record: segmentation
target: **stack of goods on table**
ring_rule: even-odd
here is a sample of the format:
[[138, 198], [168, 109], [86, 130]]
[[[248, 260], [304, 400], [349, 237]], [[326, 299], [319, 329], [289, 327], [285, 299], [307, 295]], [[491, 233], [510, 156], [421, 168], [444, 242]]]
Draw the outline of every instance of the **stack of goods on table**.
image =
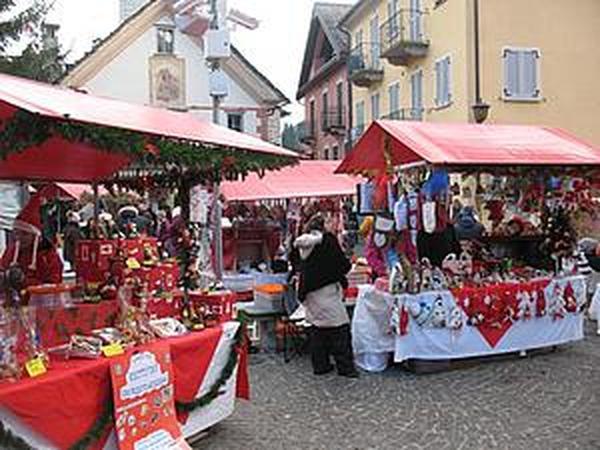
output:
[[164, 338], [172, 337], [214, 326], [232, 319], [235, 297], [231, 292], [217, 289], [184, 291], [181, 286], [179, 262], [174, 259], [160, 259], [160, 251], [155, 238], [141, 238], [126, 240], [80, 241], [77, 253], [78, 284], [45, 285], [24, 287], [25, 279], [22, 271], [15, 266], [0, 274], [0, 378], [17, 379], [28, 373], [27, 362], [41, 361], [46, 369], [51, 368], [52, 358], [78, 358], [93, 359], [103, 357], [106, 347], [116, 346], [126, 349]]
[[[577, 249], [577, 219], [581, 214], [595, 215], [592, 187], [586, 176], [576, 171], [563, 171], [560, 176], [551, 175], [550, 170], [528, 170], [527, 174], [516, 168], [490, 169], [488, 174], [466, 170], [458, 175], [439, 169], [424, 166], [398, 172], [396, 180], [389, 177], [375, 182], [372, 202], [376, 211], [366, 247], [366, 257], [376, 277], [375, 288], [394, 299], [390, 311], [389, 332], [401, 337], [409, 335], [417, 329], [429, 330], [446, 329], [451, 332], [453, 345], [459, 346], [459, 335], [467, 326], [476, 328], [493, 348], [505, 336], [505, 342], [513, 342], [504, 335], [517, 323], [537, 323], [549, 330], [563, 319], [576, 316], [579, 321], [586, 304], [586, 278], [589, 268], [584, 254]], [[434, 346], [414, 348], [446, 348], [437, 340]], [[574, 325], [572, 336], [581, 335], [579, 326]], [[479, 353], [466, 345], [466, 355]]]

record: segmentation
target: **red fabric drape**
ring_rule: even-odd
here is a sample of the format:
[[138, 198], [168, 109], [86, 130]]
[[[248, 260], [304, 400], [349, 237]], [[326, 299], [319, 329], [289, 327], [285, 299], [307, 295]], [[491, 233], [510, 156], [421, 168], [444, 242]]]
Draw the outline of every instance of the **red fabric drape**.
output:
[[[102, 412], [107, 402], [112, 397], [110, 378], [110, 362], [107, 358], [92, 361], [74, 360], [64, 362], [53, 362], [51, 369], [47, 374], [35, 379], [24, 379], [16, 383], [4, 382], [0, 384], [0, 403], [33, 430], [46, 438], [59, 448], [69, 448], [87, 432]], [[222, 328], [218, 327], [176, 338], [160, 341], [147, 347], [166, 342], [170, 347], [174, 371], [175, 400], [187, 402], [193, 400], [205, 376], [222, 333]], [[246, 360], [242, 356], [240, 370], [244, 374]], [[99, 449], [103, 447], [105, 440], [97, 443], [94, 448]]]

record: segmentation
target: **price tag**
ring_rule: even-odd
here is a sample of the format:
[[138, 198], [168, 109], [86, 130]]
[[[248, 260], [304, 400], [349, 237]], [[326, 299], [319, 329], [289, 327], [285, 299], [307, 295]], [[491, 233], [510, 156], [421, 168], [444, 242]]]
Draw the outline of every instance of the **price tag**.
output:
[[107, 345], [102, 347], [102, 352], [104, 356], [108, 358], [121, 355], [124, 354], [124, 350], [121, 344], [119, 343], [112, 343], [114, 344]]
[[128, 258], [126, 261], [126, 265], [128, 269], [135, 270], [137, 270], [141, 268], [141, 266], [138, 260], [134, 258]]
[[45, 374], [47, 371], [43, 359], [38, 357], [30, 360], [26, 362], [25, 367], [28, 375], [32, 378]]

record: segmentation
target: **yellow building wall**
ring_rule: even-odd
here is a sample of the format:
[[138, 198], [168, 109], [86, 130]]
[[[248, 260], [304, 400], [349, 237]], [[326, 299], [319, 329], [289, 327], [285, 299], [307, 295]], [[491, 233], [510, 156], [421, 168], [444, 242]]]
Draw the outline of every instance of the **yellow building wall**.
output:
[[[491, 105], [488, 123], [538, 124], [559, 127], [600, 146], [600, 51], [596, 38], [600, 29], [600, 0], [480, 0], [480, 42], [482, 98]], [[400, 108], [411, 108], [410, 74], [422, 68], [424, 74], [423, 89], [424, 120], [435, 122], [473, 122], [471, 108], [475, 101], [474, 28], [473, 0], [448, 0], [435, 8], [435, 0], [422, 0], [423, 9], [427, 12], [424, 22], [425, 33], [430, 42], [427, 57], [414, 59], [407, 67], [392, 66], [385, 59], [381, 60], [384, 70], [383, 81], [368, 88], [353, 87], [353, 112], [358, 102], [365, 101], [366, 126], [372, 121], [370, 97], [380, 92], [380, 112], [382, 116], [389, 114], [388, 86], [400, 81]], [[503, 101], [504, 71], [502, 51], [505, 46], [537, 48], [541, 51], [540, 73], [542, 100], [538, 102]], [[449, 54], [452, 59], [451, 80], [453, 101], [450, 106], [440, 109], [435, 108], [435, 61]], [[370, 41], [369, 22], [377, 12], [381, 26], [387, 19], [387, 0], [372, 0], [363, 12], [346, 25], [353, 37], [352, 48], [356, 44], [354, 38], [358, 30], [362, 28], [364, 41]], [[411, 0], [400, 0], [400, 8], [408, 8]]]
[[[600, 0], [480, 0], [481, 45], [483, 97], [491, 105], [489, 123], [515, 123], [549, 125], [561, 127], [595, 144], [600, 146], [600, 50], [598, 40], [600, 29]], [[504, 79], [503, 64], [501, 53], [504, 46], [528, 47], [537, 48], [541, 51], [541, 101], [536, 103], [521, 103], [504, 101], [501, 96]]]
[[[366, 128], [373, 120], [371, 109], [371, 97], [379, 92], [380, 96], [380, 114], [383, 116], [389, 114], [389, 108], [388, 87], [397, 81], [401, 80], [400, 95], [400, 101], [402, 106], [409, 98], [410, 93], [402, 81], [404, 69], [400, 67], [395, 67], [389, 64], [383, 59], [379, 60], [383, 66], [384, 74], [383, 80], [379, 83], [377, 83], [368, 88], [358, 87], [353, 85], [352, 92], [354, 109], [352, 113], [356, 114], [356, 105], [364, 100], [365, 108]], [[356, 47], [357, 43], [354, 38], [361, 29], [364, 42], [370, 42], [370, 21], [377, 14], [379, 17], [379, 26], [383, 25], [388, 19], [387, 12], [387, 0], [373, 0], [365, 10], [359, 15], [347, 26], [352, 36], [352, 48]], [[356, 117], [354, 117], [354, 126], [357, 126]]]
[[[427, 0], [427, 14], [425, 18], [425, 31], [430, 42], [429, 51], [426, 57], [420, 60], [416, 59], [408, 69], [409, 74], [417, 67], [422, 67], [424, 71], [424, 105], [426, 109], [424, 120], [434, 122], [465, 122], [469, 120], [470, 90], [470, 81], [468, 68], [472, 54], [466, 44], [469, 38], [467, 22], [471, 9], [468, 0], [449, 0], [435, 8], [435, 0]], [[435, 109], [435, 64], [437, 60], [446, 56], [451, 55], [451, 83], [452, 103], [448, 106], [441, 109]], [[410, 96], [410, 79], [409, 76], [406, 81], [408, 91]], [[410, 97], [409, 102], [406, 106], [410, 107]]]
[[[373, 120], [371, 113], [371, 96], [380, 93], [380, 112], [383, 117], [390, 113], [388, 87], [400, 81], [400, 108], [411, 108], [411, 92], [410, 77], [413, 72], [423, 69], [423, 105], [425, 109], [423, 119], [427, 121], [444, 121], [463, 122], [469, 120], [469, 90], [470, 82], [467, 69], [471, 55], [466, 44], [468, 37], [467, 17], [470, 9], [466, 0], [450, 0], [438, 7], [434, 7], [435, 0], [422, 0], [422, 6], [425, 13], [423, 26], [430, 45], [426, 57], [413, 59], [408, 66], [393, 66], [384, 59], [380, 59], [384, 69], [384, 76], [382, 81], [367, 88], [353, 86], [353, 103], [355, 112], [357, 103], [364, 101], [365, 105], [366, 126]], [[380, 26], [387, 20], [387, 0], [375, 0], [346, 26], [353, 37], [352, 48], [357, 44], [354, 39], [358, 31], [362, 29], [363, 40], [368, 42], [370, 38], [370, 20], [378, 13]], [[449, 106], [439, 109], [435, 108], [435, 61], [451, 54], [451, 89], [453, 100]], [[400, 9], [409, 8], [410, 0], [400, 0]]]

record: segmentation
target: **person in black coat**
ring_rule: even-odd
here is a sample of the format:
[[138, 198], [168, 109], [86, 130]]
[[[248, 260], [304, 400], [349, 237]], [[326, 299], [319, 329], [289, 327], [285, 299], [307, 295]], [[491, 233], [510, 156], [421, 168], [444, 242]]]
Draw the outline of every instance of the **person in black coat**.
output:
[[358, 374], [355, 367], [351, 345], [350, 322], [344, 302], [344, 289], [347, 285], [346, 274], [350, 271], [351, 265], [333, 234], [325, 230], [323, 217], [319, 214], [309, 220], [304, 234], [298, 237], [293, 244], [301, 257], [295, 265], [299, 272], [298, 298], [305, 308], [307, 322], [311, 324], [311, 357], [314, 374], [319, 375], [331, 372], [334, 368], [331, 362], [331, 355], [335, 361], [338, 375], [357, 378]]

